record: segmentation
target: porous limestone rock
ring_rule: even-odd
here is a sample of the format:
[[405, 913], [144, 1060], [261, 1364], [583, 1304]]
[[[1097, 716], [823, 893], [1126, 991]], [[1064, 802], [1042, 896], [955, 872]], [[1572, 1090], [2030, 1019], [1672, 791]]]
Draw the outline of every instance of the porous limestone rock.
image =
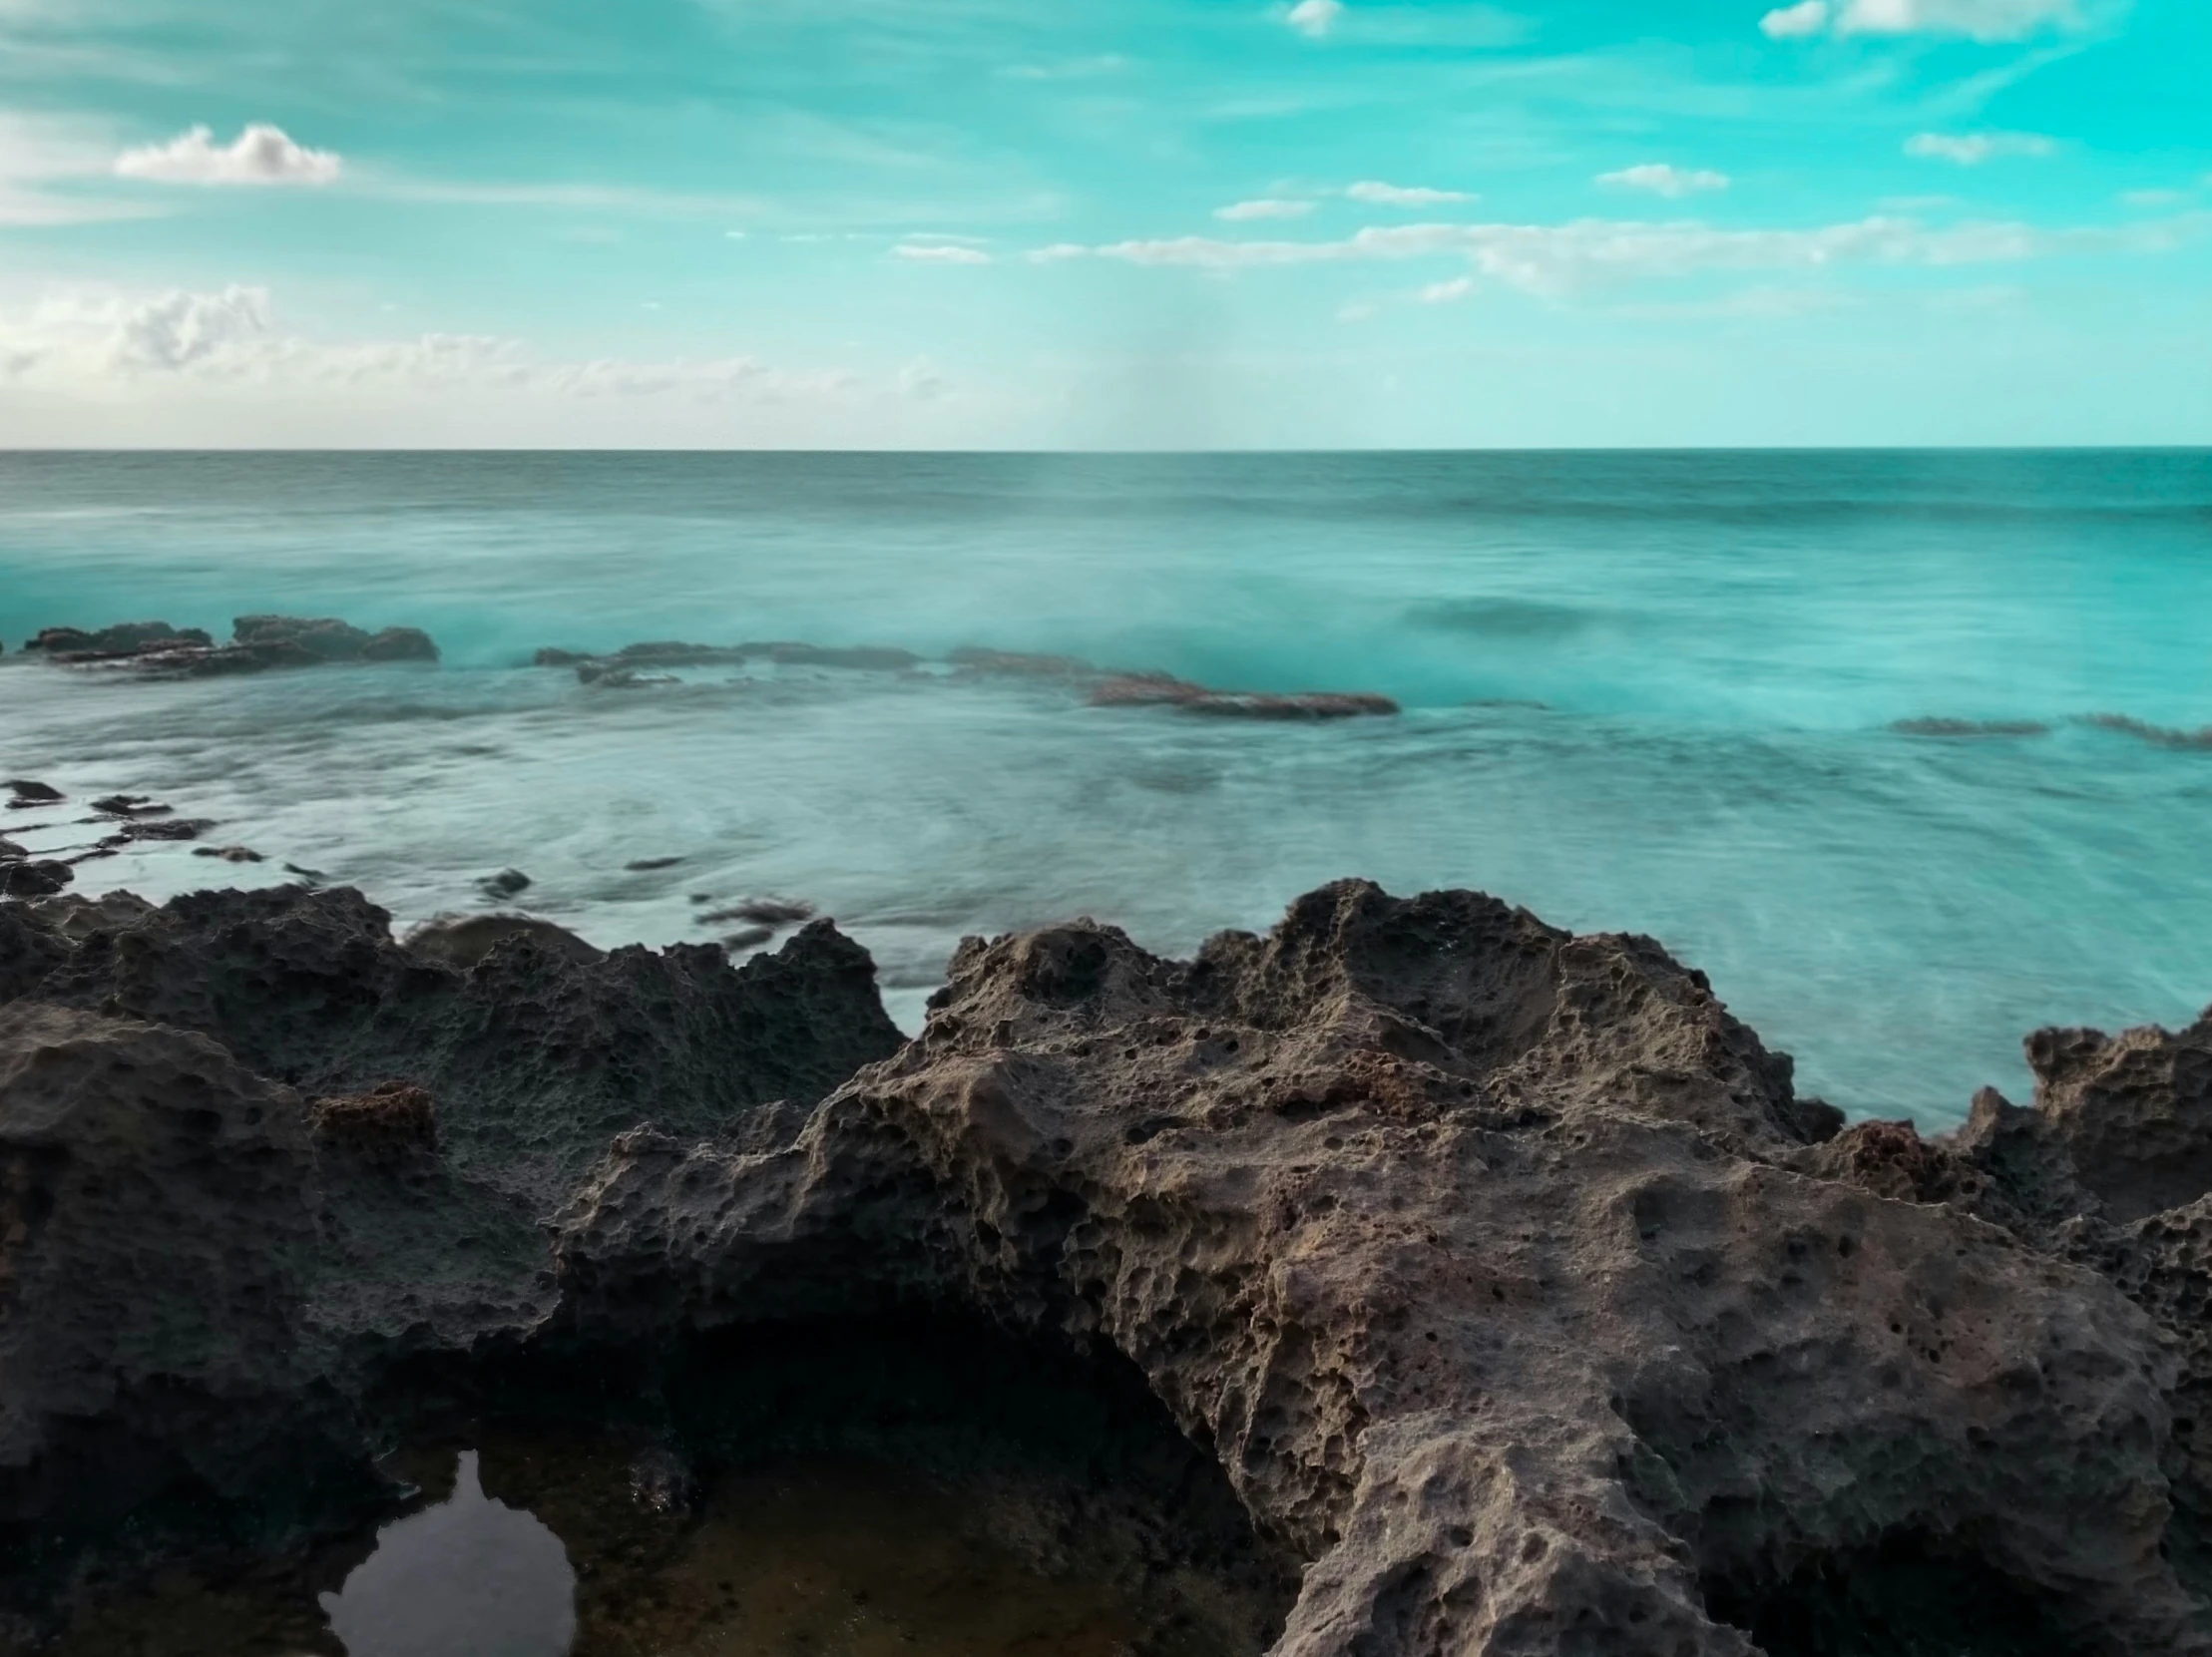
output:
[[1310, 1564], [1276, 1657], [1744, 1654], [1758, 1632], [1806, 1621], [1822, 1576], [1948, 1583], [1968, 1618], [2028, 1618], [2040, 1651], [2203, 1652], [2205, 1615], [2167, 1560], [2170, 1359], [2149, 1320], [2103, 1279], [1963, 1212], [1793, 1170], [1838, 1119], [1792, 1093], [1788, 1068], [1648, 939], [1572, 937], [1470, 893], [1400, 901], [1351, 883], [1304, 898], [1270, 938], [1220, 937], [1188, 965], [1153, 959], [1111, 928], [1083, 924], [963, 947], [921, 1038], [827, 1099], [788, 1150], [749, 1156], [643, 1132], [623, 1137], [562, 1220], [563, 1320], [602, 1339], [648, 1340], [664, 1329], [895, 1305], [959, 1306], [1126, 1354], [1196, 1442], [1212, 1447], [1262, 1530]]

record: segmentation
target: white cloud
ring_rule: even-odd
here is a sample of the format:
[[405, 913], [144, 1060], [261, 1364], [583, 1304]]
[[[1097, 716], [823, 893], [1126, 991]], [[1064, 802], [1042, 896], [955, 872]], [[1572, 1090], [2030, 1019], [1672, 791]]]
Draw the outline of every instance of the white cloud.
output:
[[978, 247], [950, 241], [906, 241], [892, 248], [894, 256], [907, 261], [959, 265], [987, 265], [993, 262], [992, 256]]
[[1647, 191], [1668, 199], [1680, 199], [1693, 194], [1727, 189], [1730, 182], [1725, 175], [1709, 170], [1684, 170], [1665, 164], [1644, 164], [1600, 175], [1595, 182], [1603, 186]]
[[1348, 199], [1366, 204], [1407, 207], [1415, 207], [1465, 203], [1476, 199], [1465, 193], [1421, 187], [1400, 187], [1377, 181], [1362, 181], [1349, 187], [1344, 193]]
[[107, 290], [61, 290], [17, 314], [0, 313], [0, 381], [84, 395], [128, 387], [140, 392], [159, 384], [207, 389], [223, 387], [352, 393], [475, 390], [558, 397], [676, 396], [708, 401], [737, 397], [758, 401], [835, 394], [847, 381], [841, 374], [788, 374], [746, 357], [645, 361], [602, 359], [568, 362], [539, 360], [519, 341], [488, 336], [428, 334], [408, 339], [323, 343], [282, 332], [266, 289], [235, 285], [216, 291], [133, 294]]
[[2012, 157], [2042, 157], [2050, 155], [2055, 147], [2050, 139], [2036, 135], [2012, 133], [1989, 133], [1962, 135], [1923, 133], [1906, 141], [1905, 153], [1915, 158], [1940, 160], [1967, 167], [1979, 166], [1993, 159]]
[[1271, 219], [1291, 219], [1305, 216], [1313, 210], [1314, 204], [1310, 202], [1280, 199], [1259, 199], [1238, 203], [1215, 209], [1214, 216], [1218, 219], [1235, 222]]
[[1481, 274], [1523, 291], [1554, 296], [1610, 282], [1676, 278], [1714, 272], [1814, 270], [1854, 265], [1950, 267], [2020, 260], [2066, 252], [2153, 252], [2169, 250], [2212, 233], [2212, 213], [2194, 213], [2113, 228], [2044, 229], [2008, 220], [1930, 227], [1905, 217], [1877, 217], [1804, 229], [1728, 229], [1699, 224], [1586, 219], [1560, 224], [1427, 224], [1368, 228], [1332, 241], [1238, 241], [1197, 236], [1127, 241], [1092, 247], [1061, 243], [1030, 255], [1043, 262], [1093, 256], [1148, 266], [1186, 267], [1213, 272], [1350, 262], [1462, 256]]
[[1463, 276], [1457, 278], [1431, 283], [1422, 288], [1417, 295], [1420, 302], [1426, 304], [1440, 304], [1456, 302], [1472, 295], [1477, 287], [1472, 277]]
[[1826, 0], [1799, 0], [1799, 3], [1778, 8], [1765, 14], [1760, 23], [1761, 30], [1771, 38], [1779, 40], [1808, 38], [1820, 34], [1830, 21], [1830, 8]]
[[1286, 20], [1291, 27], [1311, 38], [1317, 39], [1327, 36], [1346, 9], [1341, 0], [1299, 0], [1286, 14]]
[[128, 150], [115, 160], [114, 172], [123, 178], [204, 186], [326, 186], [339, 180], [343, 163], [335, 153], [302, 148], [276, 126], [249, 124], [229, 146], [217, 146], [210, 128], [198, 125], [167, 144]]
[[1759, 26], [1772, 39], [1810, 38], [1832, 27], [1837, 36], [1905, 36], [1921, 34], [1960, 36], [1990, 43], [2019, 40], [2046, 29], [2080, 29], [2090, 22], [2082, 0], [1803, 0], [1766, 12]]

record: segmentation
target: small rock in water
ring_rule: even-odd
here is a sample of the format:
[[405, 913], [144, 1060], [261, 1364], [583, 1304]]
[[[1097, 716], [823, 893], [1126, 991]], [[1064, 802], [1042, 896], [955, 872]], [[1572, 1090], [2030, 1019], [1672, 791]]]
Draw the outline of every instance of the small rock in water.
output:
[[687, 901], [694, 905], [704, 905], [714, 901], [714, 895], [710, 893], [691, 893]]
[[326, 887], [330, 882], [330, 878], [321, 872], [286, 862], [281, 866], [285, 872], [296, 876], [313, 885]]
[[135, 841], [152, 841], [175, 842], [195, 840], [217, 824], [206, 820], [175, 819], [155, 821], [132, 820], [123, 830], [124, 838]]
[[74, 878], [74, 872], [67, 864], [51, 861], [19, 861], [0, 863], [0, 898], [42, 898], [60, 893]]
[[24, 861], [28, 855], [23, 847], [0, 837], [0, 862]]
[[194, 855], [198, 857], [218, 859], [234, 864], [251, 864], [266, 861], [262, 855], [243, 846], [216, 847], [203, 846], [195, 849]]
[[531, 878], [517, 869], [509, 868], [479, 881], [479, 887], [486, 897], [493, 901], [501, 901], [518, 895], [533, 885]]
[[755, 949], [769, 942], [774, 936], [772, 929], [764, 927], [756, 927], [728, 936], [721, 941], [724, 949], [731, 952], [738, 952]]
[[173, 811], [174, 807], [154, 802], [153, 797], [116, 794], [92, 802], [92, 809], [110, 816], [145, 816], [166, 814]]
[[702, 924], [715, 925], [736, 921], [741, 921], [771, 930], [811, 919], [816, 912], [814, 906], [806, 902], [773, 898], [748, 899], [734, 906], [699, 917]]
[[56, 804], [67, 798], [62, 792], [42, 782], [21, 778], [8, 780], [3, 786], [11, 790], [14, 797], [10, 802], [11, 806], [20, 807]]
[[652, 872], [676, 867], [686, 860], [681, 857], [661, 857], [632, 861], [626, 865], [626, 872]]

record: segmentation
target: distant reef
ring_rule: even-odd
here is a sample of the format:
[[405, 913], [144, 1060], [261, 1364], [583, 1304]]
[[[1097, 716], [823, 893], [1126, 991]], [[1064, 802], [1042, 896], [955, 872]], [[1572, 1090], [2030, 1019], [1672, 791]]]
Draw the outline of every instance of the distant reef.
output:
[[[904, 1040], [882, 1012], [868, 955], [824, 920], [738, 968], [712, 948], [595, 950], [542, 924], [479, 938], [394, 940], [386, 913], [350, 889], [201, 893], [166, 904], [50, 897], [0, 903], [0, 1601], [26, 1617], [87, 1559], [160, 1557], [284, 1515], [308, 1528], [395, 1501], [376, 1457], [426, 1397], [560, 1398], [568, 1411], [652, 1409], [680, 1453], [683, 1397], [712, 1397], [712, 1352], [773, 1352], [794, 1396], [850, 1397], [855, 1331], [985, 1329], [1059, 1356], [1014, 1377], [1046, 1415], [1070, 1373], [1126, 1378], [1141, 1408], [1188, 1440], [1257, 1558], [1284, 1586], [1276, 1657], [1803, 1657], [1878, 1653], [2145, 1657], [2212, 1651], [2212, 1029], [2033, 1035], [2034, 1104], [1981, 1094], [1963, 1131], [1932, 1141], [1901, 1121], [1847, 1126], [1686, 968], [1641, 936], [1576, 937], [1471, 891], [1401, 899], [1352, 881], [1302, 897], [1268, 935], [1228, 933], [1174, 962], [1089, 920], [961, 945], [919, 1036]], [[1108, 1413], [1087, 1477], [1127, 1465]]]

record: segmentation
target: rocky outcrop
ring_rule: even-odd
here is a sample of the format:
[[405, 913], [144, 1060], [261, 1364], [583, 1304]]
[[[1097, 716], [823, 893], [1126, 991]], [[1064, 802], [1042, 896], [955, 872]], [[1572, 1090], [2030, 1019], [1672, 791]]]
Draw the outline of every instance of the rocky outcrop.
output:
[[[531, 932], [396, 946], [382, 912], [352, 892], [205, 893], [167, 906], [0, 905], [0, 1202], [1, 1489], [17, 1515], [74, 1512], [80, 1487], [127, 1505], [169, 1476], [227, 1493], [362, 1465], [375, 1411], [412, 1364], [499, 1355], [508, 1379], [579, 1354], [622, 1355], [624, 1397], [652, 1395], [656, 1355], [702, 1351], [864, 1327], [987, 1328], [1133, 1377], [1221, 1470], [1272, 1556], [1304, 1564], [1276, 1657], [1731, 1657], [1927, 1651], [2089, 1656], [2212, 1652], [2196, 1415], [2212, 1398], [2212, 1199], [2195, 1173], [2210, 1031], [2036, 1036], [2037, 1106], [1984, 1096], [1966, 1133], [1933, 1143], [1899, 1123], [1844, 1127], [1691, 972], [1646, 938], [1574, 937], [1474, 893], [1401, 900], [1353, 882], [1302, 898], [1271, 935], [1226, 934], [1177, 963], [1088, 921], [961, 947], [921, 1036], [902, 1046], [881, 1017], [866, 956], [820, 921], [740, 970], [709, 949], [593, 951]], [[131, 1306], [161, 1247], [209, 1276]]]
[[165, 621], [124, 623], [90, 632], [67, 627], [45, 629], [25, 646], [61, 664], [83, 667], [120, 666], [169, 676], [204, 677], [340, 663], [437, 661], [440, 653], [429, 635], [413, 627], [391, 627], [372, 633], [338, 620], [256, 615], [235, 619], [231, 642], [218, 645], [202, 628], [175, 628]]
[[91, 631], [66, 626], [46, 628], [24, 644], [25, 650], [57, 654], [126, 654], [153, 647], [213, 646], [214, 639], [203, 628], [178, 628], [165, 621], [123, 622]]
[[563, 1219], [564, 1317], [638, 1340], [657, 1328], [882, 1298], [968, 1305], [1128, 1355], [1198, 1443], [1212, 1446], [1262, 1529], [1310, 1563], [1280, 1653], [1748, 1652], [1752, 1631], [1814, 1615], [1803, 1583], [1830, 1573], [1928, 1572], [2034, 1616], [2044, 1650], [2204, 1650], [2201, 1610], [2165, 1561], [2169, 1361], [2149, 1320], [2103, 1280], [1944, 1205], [1893, 1199], [1789, 1166], [1838, 1125], [1692, 976], [1643, 939], [1574, 939], [1465, 893], [1402, 903], [1351, 885], [1304, 899], [1272, 937], [1218, 939], [1188, 966], [1154, 960], [1111, 929], [1077, 926], [965, 949], [921, 1038], [823, 1103], [791, 1150], [748, 1158], [646, 1133], [626, 1136]]

